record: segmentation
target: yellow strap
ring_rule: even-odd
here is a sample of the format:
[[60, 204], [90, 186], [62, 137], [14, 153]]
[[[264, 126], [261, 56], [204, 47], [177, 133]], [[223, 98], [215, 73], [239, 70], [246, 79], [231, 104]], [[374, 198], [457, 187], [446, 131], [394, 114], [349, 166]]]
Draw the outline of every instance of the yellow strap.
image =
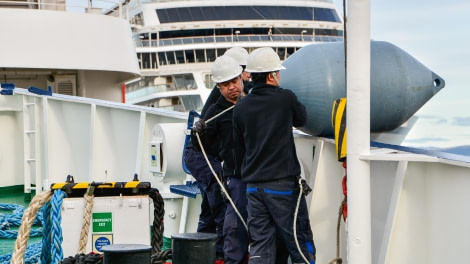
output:
[[334, 130], [334, 134], [336, 146], [337, 159], [342, 162], [346, 160], [347, 152], [347, 140], [346, 117], [346, 98], [341, 98], [334, 101], [332, 111], [332, 125]]

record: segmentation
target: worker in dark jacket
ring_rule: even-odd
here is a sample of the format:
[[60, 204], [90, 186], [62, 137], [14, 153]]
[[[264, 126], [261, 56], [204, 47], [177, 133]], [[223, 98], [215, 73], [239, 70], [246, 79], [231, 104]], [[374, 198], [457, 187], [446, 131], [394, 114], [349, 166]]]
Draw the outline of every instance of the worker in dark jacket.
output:
[[[247, 183], [248, 213], [248, 224], [249, 234], [252, 241], [250, 248], [250, 264], [258, 263], [269, 264], [275, 263], [275, 247], [276, 235], [282, 237], [291, 257], [292, 263], [315, 263], [315, 248], [308, 216], [308, 211], [305, 198], [300, 191], [300, 165], [297, 158], [292, 129], [305, 125], [307, 119], [305, 107], [300, 103], [292, 91], [280, 88], [280, 70], [284, 68], [281, 64], [279, 57], [272, 48], [260, 48], [253, 51], [248, 58], [246, 71], [251, 72], [253, 87], [248, 95], [239, 101], [233, 111], [234, 140], [244, 148], [244, 158], [242, 164], [242, 180]], [[301, 199], [298, 208], [297, 203], [299, 195]], [[295, 214], [297, 208], [299, 213]]]
[[[213, 79], [217, 84], [217, 89], [220, 89], [221, 95], [217, 101], [209, 107], [205, 115], [208, 118], [214, 118], [205, 124], [204, 119], [200, 119], [195, 125], [195, 129], [199, 134], [203, 147], [217, 147], [219, 156], [223, 162], [223, 176], [229, 196], [235, 207], [228, 201], [224, 224], [224, 264], [238, 264], [247, 263], [248, 257], [248, 234], [244, 222], [246, 222], [247, 216], [246, 184], [241, 181], [240, 167], [243, 157], [239, 145], [234, 144], [232, 133], [233, 132], [232, 119], [233, 107], [242, 93], [243, 88], [242, 75], [242, 68], [235, 59], [226, 55], [217, 58], [212, 67], [212, 75]], [[192, 141], [198, 140], [192, 134]]]

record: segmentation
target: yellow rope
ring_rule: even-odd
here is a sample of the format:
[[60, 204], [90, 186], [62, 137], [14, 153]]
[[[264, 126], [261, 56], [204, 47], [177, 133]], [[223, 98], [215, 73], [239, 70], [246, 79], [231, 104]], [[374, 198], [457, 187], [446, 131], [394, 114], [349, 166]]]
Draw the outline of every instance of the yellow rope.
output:
[[86, 248], [88, 239], [88, 235], [90, 227], [91, 218], [93, 205], [93, 200], [94, 196], [95, 195], [86, 193], [84, 196], [85, 201], [84, 210], [84, 215], [80, 237], [80, 242], [78, 250], [78, 254], [85, 254], [86, 252]]
[[52, 198], [53, 192], [49, 191], [45, 191], [41, 193], [36, 195], [35, 195], [31, 202], [29, 206], [25, 211], [23, 215], [21, 225], [18, 231], [17, 239], [16, 239], [12, 256], [11, 264], [24, 264], [24, 255], [30, 235], [30, 231], [39, 210]]

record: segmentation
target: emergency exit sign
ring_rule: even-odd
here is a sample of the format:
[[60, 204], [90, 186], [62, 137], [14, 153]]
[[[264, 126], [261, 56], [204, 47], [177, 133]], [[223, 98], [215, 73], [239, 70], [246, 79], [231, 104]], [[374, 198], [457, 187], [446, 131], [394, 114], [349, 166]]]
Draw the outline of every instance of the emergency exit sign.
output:
[[92, 232], [95, 233], [105, 232], [108, 233], [112, 233], [112, 212], [101, 212], [97, 213], [92, 213]]

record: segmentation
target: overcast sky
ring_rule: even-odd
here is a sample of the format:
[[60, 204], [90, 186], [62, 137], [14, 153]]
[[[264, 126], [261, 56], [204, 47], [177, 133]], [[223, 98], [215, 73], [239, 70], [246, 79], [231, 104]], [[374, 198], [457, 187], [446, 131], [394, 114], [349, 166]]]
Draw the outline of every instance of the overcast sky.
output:
[[[449, 0], [445, 1], [429, 0], [372, 0], [371, 5], [371, 39], [389, 42], [399, 47], [407, 52], [445, 80], [446, 86], [415, 114], [420, 118], [402, 145], [425, 147], [449, 147], [463, 145], [470, 145], [470, 23], [468, 17], [470, 13], [470, 0]], [[334, 0], [339, 12], [343, 16], [342, 0]]]

